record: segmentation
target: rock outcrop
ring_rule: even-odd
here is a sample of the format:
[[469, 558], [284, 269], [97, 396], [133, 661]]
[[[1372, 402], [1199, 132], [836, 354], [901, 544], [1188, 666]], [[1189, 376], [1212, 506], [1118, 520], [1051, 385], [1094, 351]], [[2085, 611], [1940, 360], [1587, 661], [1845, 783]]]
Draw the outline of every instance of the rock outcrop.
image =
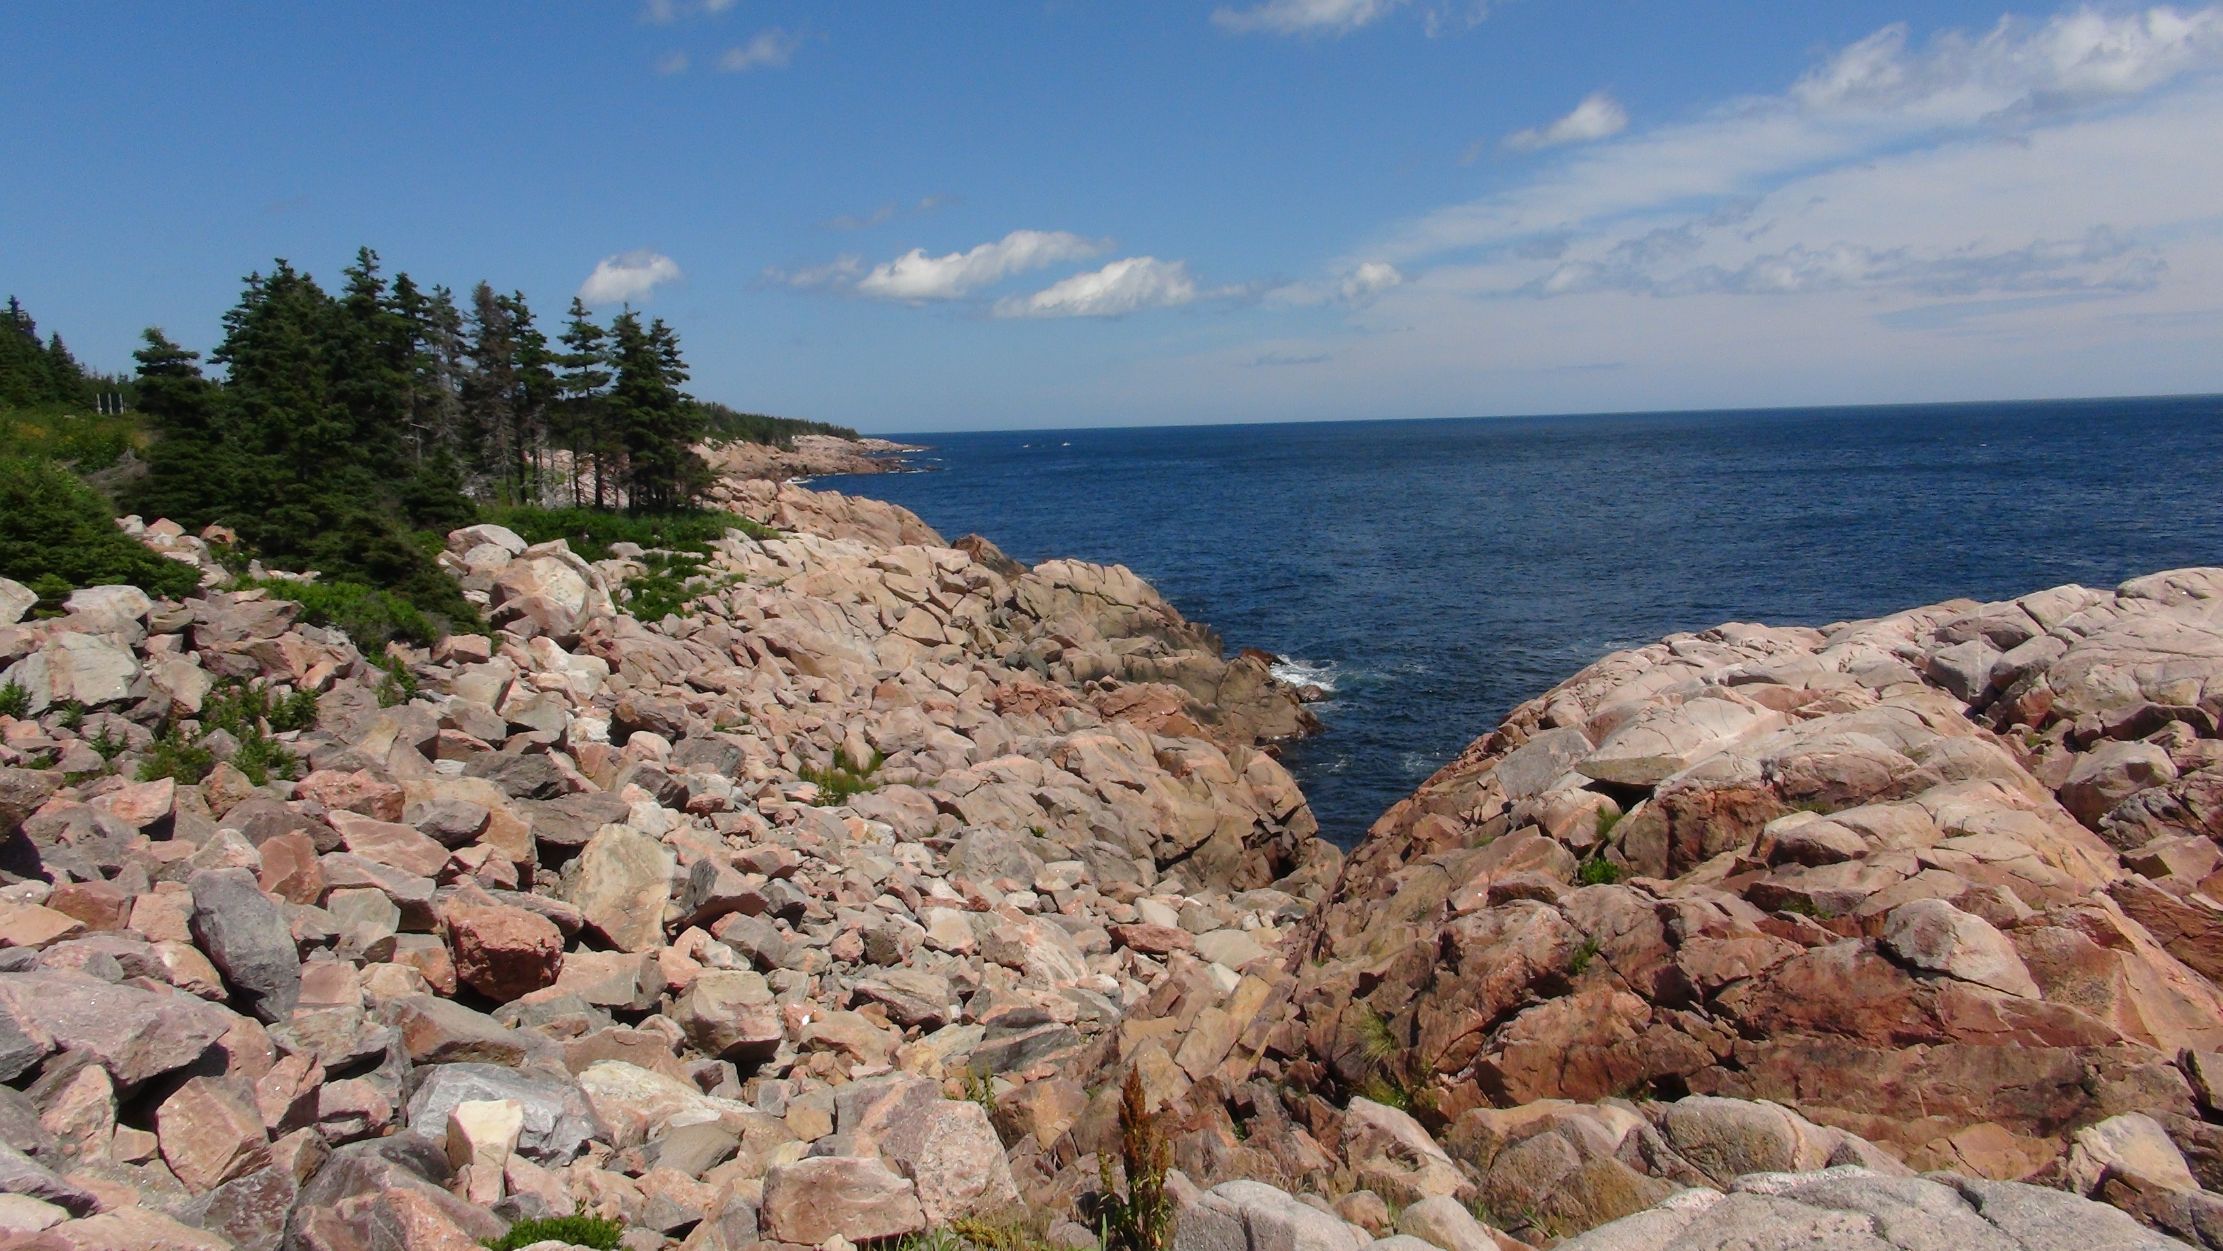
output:
[[[2067, 586], [1996, 604], [1957, 602], [1819, 629], [1726, 626], [1608, 657], [1519, 710], [1384, 816], [1348, 860], [1329, 898], [1284, 946], [1268, 998], [1226, 1063], [1209, 1074], [1171, 1068], [1166, 1094], [1199, 1127], [1274, 1095], [1293, 1129], [1266, 1120], [1190, 1143], [1188, 1165], [1299, 1169], [1389, 1191], [1412, 1183], [1419, 1152], [1392, 1153], [1398, 1168], [1368, 1164], [1356, 1110], [1383, 1099], [1414, 1110], [1482, 1200], [1525, 1236], [1566, 1235], [1650, 1206], [1676, 1186], [1724, 1186], [1741, 1174], [1852, 1165], [2066, 1185], [2201, 1245], [2216, 1245], [2223, 1121], [2212, 1084], [2223, 1036], [2223, 807], [2223, 570], [2185, 570], [2137, 579], [2109, 593]], [[1202, 1019], [1164, 985], [1122, 1029], [1129, 1060], [1142, 1055], [1155, 1011], [1173, 1038]]]

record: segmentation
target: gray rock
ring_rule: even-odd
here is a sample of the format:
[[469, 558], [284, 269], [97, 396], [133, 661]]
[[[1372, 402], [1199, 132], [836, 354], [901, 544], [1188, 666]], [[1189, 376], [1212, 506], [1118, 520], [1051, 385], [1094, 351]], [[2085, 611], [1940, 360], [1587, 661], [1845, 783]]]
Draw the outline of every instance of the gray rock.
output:
[[1259, 1181], [1242, 1180], [1217, 1184], [1180, 1213], [1175, 1229], [1174, 1251], [1357, 1251], [1374, 1240], [1352, 1225]]
[[22, 584], [7, 578], [0, 578], [0, 626], [17, 624], [36, 603], [39, 597]]
[[285, 916], [270, 898], [262, 893], [254, 875], [242, 868], [197, 871], [189, 881], [194, 903], [189, 925], [195, 942], [223, 976], [239, 1007], [266, 1022], [285, 1021], [299, 1000], [300, 989], [299, 956]]
[[0, 1193], [24, 1195], [59, 1206], [78, 1216], [90, 1215], [100, 1204], [93, 1194], [75, 1185], [9, 1144], [0, 1142]]
[[465, 1101], [514, 1099], [522, 1105], [524, 1121], [516, 1151], [537, 1163], [553, 1167], [567, 1164], [583, 1151], [590, 1140], [606, 1136], [583, 1092], [566, 1077], [484, 1063], [455, 1063], [429, 1067], [407, 1102], [407, 1124], [426, 1136], [444, 1136], [449, 1112]]
[[52, 1049], [81, 1051], [101, 1064], [120, 1087], [130, 1088], [193, 1062], [232, 1027], [233, 1019], [225, 1010], [183, 993], [112, 984], [77, 973], [42, 972], [0, 973], [0, 1014], [13, 1017], [33, 1041], [50, 1040]]
[[1979, 1182], [1944, 1173], [1915, 1178], [1889, 1178], [1859, 1168], [1836, 1168], [1814, 1173], [1755, 1174], [1739, 1179], [1727, 1196], [1708, 1191], [1685, 1191], [1651, 1209], [1602, 1226], [1559, 1245], [1562, 1251], [1787, 1251], [1825, 1247], [1833, 1251], [2186, 1251], [2183, 1244], [2148, 1231], [2122, 1212], [2064, 1192], [2016, 1183]]

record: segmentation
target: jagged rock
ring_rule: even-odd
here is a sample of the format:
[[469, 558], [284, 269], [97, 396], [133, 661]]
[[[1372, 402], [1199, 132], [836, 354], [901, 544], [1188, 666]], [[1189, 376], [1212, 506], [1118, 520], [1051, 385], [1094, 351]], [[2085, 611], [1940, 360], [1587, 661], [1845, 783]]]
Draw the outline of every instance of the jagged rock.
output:
[[243, 1081], [196, 1076], [162, 1102], [155, 1119], [164, 1161], [191, 1193], [198, 1195], [265, 1167], [269, 1161], [268, 1138], [251, 1088]]
[[407, 1123], [415, 1131], [429, 1136], [447, 1134], [447, 1122], [455, 1109], [469, 1102], [515, 1103], [519, 1111], [519, 1132], [514, 1149], [538, 1164], [560, 1167], [577, 1157], [601, 1132], [593, 1110], [579, 1086], [561, 1076], [482, 1063], [460, 1062], [430, 1067], [407, 1101]]
[[189, 883], [194, 901], [190, 924], [195, 944], [209, 957], [242, 1007], [264, 1021], [282, 1021], [290, 1015], [300, 994], [299, 954], [283, 913], [263, 894], [254, 875], [243, 869], [212, 869], [195, 873]]
[[663, 912], [670, 888], [671, 856], [658, 843], [625, 825], [606, 825], [586, 844], [577, 861], [577, 876], [568, 897], [595, 929], [621, 951], [643, 951], [662, 944]]
[[445, 919], [457, 974], [462, 983], [497, 1001], [506, 1002], [554, 984], [562, 973], [564, 952], [562, 936], [554, 922], [523, 908], [503, 905], [485, 906], [459, 905], [448, 908]]
[[740, 1063], [756, 1063], [771, 1057], [784, 1038], [784, 1024], [765, 979], [754, 972], [714, 970], [699, 974], [673, 1007], [673, 1018], [696, 1047], [707, 1055]]
[[192, 1063], [232, 1028], [232, 1020], [221, 1010], [185, 994], [110, 983], [76, 973], [0, 973], [0, 1016], [7, 1017], [44, 1054], [57, 1050], [78, 1051], [95, 1058], [120, 1087], [131, 1088]]

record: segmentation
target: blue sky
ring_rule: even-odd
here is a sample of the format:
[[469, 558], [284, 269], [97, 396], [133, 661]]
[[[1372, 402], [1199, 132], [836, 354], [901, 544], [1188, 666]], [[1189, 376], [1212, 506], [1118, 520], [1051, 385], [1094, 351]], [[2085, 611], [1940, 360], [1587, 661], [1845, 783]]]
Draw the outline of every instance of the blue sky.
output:
[[678, 328], [705, 398], [881, 431], [1550, 412], [2223, 390], [2223, 5], [2107, 8], [1759, 0], [1228, 0], [942, 6], [667, 0], [551, 5], [120, 5], [26, 0], [1, 15], [0, 281], [96, 366], [121, 368], [144, 324], [206, 348], [243, 275], [280, 255], [330, 280], [363, 242], [422, 281], [522, 289], [549, 321], [581, 290], [606, 310], [627, 299]]

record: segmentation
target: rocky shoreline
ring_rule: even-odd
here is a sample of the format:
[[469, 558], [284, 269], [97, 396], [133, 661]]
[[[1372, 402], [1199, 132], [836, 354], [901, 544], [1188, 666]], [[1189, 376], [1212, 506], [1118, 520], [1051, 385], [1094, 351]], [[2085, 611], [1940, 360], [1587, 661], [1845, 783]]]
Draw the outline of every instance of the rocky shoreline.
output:
[[786, 446], [736, 441], [705, 446], [700, 451], [720, 482], [753, 479], [789, 480], [842, 475], [866, 475], [910, 471], [905, 455], [929, 450], [923, 446], [867, 437], [853, 440], [826, 435], [798, 435]]
[[[164, 523], [133, 527], [151, 546], [208, 570], [200, 597], [161, 603], [124, 587], [78, 592], [60, 619], [21, 621], [29, 596], [0, 581], [0, 684], [23, 692], [0, 736], [0, 1248], [471, 1248], [520, 1219], [586, 1212], [619, 1222], [628, 1247], [840, 1246], [938, 1231], [991, 1251], [1090, 1245], [1099, 1160], [1119, 1155], [1121, 1080], [1133, 1073], [1171, 1142], [1179, 1251], [1478, 1251], [1526, 1246], [2223, 1247], [2223, 571], [2195, 570], [1809, 630], [1732, 625], [1608, 657], [1514, 714], [1382, 819], [1347, 861], [1324, 841], [1271, 744], [1316, 728], [1295, 693], [1121, 568], [1052, 560], [1027, 570], [976, 536], [950, 543], [902, 508], [781, 482], [799, 470], [729, 462], [714, 499], [780, 534], [719, 542], [688, 615], [638, 622], [612, 596], [646, 553], [596, 562], [483, 525], [451, 534], [444, 560], [496, 631], [370, 657], [261, 592], [231, 593], [200, 540]], [[200, 781], [134, 780], [184, 729], [217, 761]]]

